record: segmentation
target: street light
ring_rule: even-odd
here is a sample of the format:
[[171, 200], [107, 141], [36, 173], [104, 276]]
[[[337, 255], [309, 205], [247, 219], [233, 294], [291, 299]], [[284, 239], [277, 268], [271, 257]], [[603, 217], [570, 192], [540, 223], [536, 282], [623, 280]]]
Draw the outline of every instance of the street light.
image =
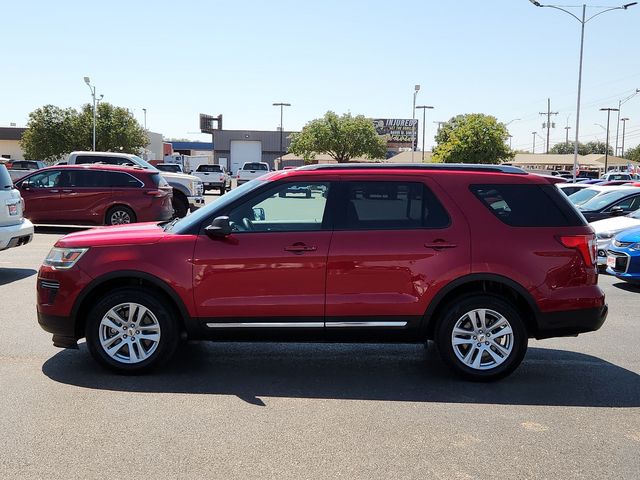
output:
[[144, 122], [144, 129], [147, 130], [147, 109], [145, 108], [143, 108]]
[[423, 111], [423, 119], [422, 140], [422, 163], [424, 163], [425, 141], [425, 137], [426, 123], [425, 119], [426, 117], [425, 112], [426, 114], [426, 109], [434, 109], [434, 107], [433, 106], [421, 105], [422, 106], [417, 106], [414, 108], [418, 109], [422, 109]]
[[636, 89], [635, 92], [623, 99], [619, 100], [619, 104], [618, 109], [619, 109], [617, 117], [616, 140], [615, 149], [614, 153], [617, 157], [618, 149], [618, 145], [619, 127], [621, 119], [620, 118], [620, 112], [621, 106], [632, 98], [639, 93], [640, 93], [640, 89]]
[[621, 157], [624, 157], [624, 149], [625, 139], [626, 121], [630, 120], [628, 119], [630, 118], [622, 118], [621, 121], [623, 124], [622, 144], [621, 152]]
[[416, 99], [417, 95], [420, 89], [420, 85], [416, 84], [414, 87], [413, 100], [413, 108], [412, 121], [413, 119], [412, 128], [412, 155], [411, 160], [413, 164], [414, 161], [414, 156], [416, 145], [416, 139], [417, 133], [415, 127], [415, 119]]
[[279, 106], [280, 108], [280, 155], [279, 166], [281, 170], [283, 166], [282, 164], [283, 148], [283, 109], [286, 105], [288, 107], [292, 105], [288, 103], [278, 102], [280, 103], [273, 103], [273, 106]]
[[506, 123], [505, 122], [505, 127], [512, 123], [516, 121], [520, 121], [522, 119], [520, 118], [516, 118], [511, 120]]
[[537, 7], [544, 7], [551, 8], [562, 11], [570, 15], [578, 21], [581, 25], [581, 39], [580, 46], [579, 67], [578, 84], [576, 117], [575, 138], [574, 153], [573, 178], [575, 182], [578, 165], [578, 152], [579, 130], [581, 93], [583, 57], [584, 45], [584, 34], [585, 24], [594, 18], [609, 11], [621, 9], [625, 10], [639, 2], [634, 2], [615, 7], [605, 9], [586, 19], [586, 4], [582, 4], [582, 18], [559, 6], [549, 5], [544, 5], [535, 0], [530, 0], [531, 3]]
[[[90, 89], [93, 101], [93, 127], [92, 146], [92, 150], [95, 151], [96, 145], [96, 91], [96, 87], [91, 85], [90, 79], [88, 76], [84, 76], [84, 81]], [[102, 95], [101, 98], [102, 100]]]
[[532, 153], [535, 154], [535, 142], [537, 133], [535, 130], [533, 133], [532, 131], [533, 139], [533, 144]]
[[618, 109], [612, 108], [600, 108], [600, 111], [607, 111], [607, 116], [606, 139], [605, 162], [604, 171], [605, 175], [607, 172], [608, 161], [609, 143], [609, 135], [610, 119], [610, 115], [611, 111], [619, 111]]

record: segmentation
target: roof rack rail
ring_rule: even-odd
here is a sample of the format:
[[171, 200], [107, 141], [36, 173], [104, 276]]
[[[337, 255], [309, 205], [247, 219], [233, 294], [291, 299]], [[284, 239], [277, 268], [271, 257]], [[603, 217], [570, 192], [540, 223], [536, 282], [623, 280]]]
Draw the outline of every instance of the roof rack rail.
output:
[[409, 169], [420, 170], [447, 171], [464, 171], [487, 172], [527, 175], [529, 174], [520, 168], [511, 166], [501, 165], [469, 164], [412, 164], [376, 163], [343, 163], [339, 164], [316, 164], [299, 167], [300, 170], [331, 170], [356, 169], [404, 170]]

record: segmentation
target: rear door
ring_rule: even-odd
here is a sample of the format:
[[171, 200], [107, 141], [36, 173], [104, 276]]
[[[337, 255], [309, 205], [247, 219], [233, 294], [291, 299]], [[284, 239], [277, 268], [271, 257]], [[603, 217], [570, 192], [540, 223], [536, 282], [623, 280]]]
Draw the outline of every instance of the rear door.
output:
[[83, 170], [68, 169], [64, 171], [59, 181], [61, 197], [61, 215], [63, 223], [70, 224], [104, 224], [106, 211], [112, 195], [112, 190], [108, 183], [108, 171], [83, 169]]
[[326, 327], [328, 336], [352, 334], [360, 338], [369, 333], [401, 336], [416, 334], [433, 292], [451, 279], [468, 273], [470, 268], [470, 243], [468, 225], [461, 212], [450, 202], [443, 202], [444, 192], [427, 179], [417, 181], [415, 177], [394, 177], [393, 182], [382, 176], [370, 175], [351, 179], [343, 184], [327, 266]]

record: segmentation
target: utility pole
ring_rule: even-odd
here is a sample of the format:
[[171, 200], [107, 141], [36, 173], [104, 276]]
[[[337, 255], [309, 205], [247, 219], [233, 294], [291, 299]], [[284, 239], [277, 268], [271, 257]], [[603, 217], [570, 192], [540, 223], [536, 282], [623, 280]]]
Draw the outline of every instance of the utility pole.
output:
[[567, 147], [569, 144], [569, 131], [571, 128], [570, 126], [566, 126], [565, 128], [566, 132], [566, 138], [565, 143]]
[[425, 157], [424, 159], [425, 151], [425, 145], [426, 123], [426, 113], [425, 113], [427, 109], [432, 109], [435, 107], [426, 105], [420, 105], [422, 106], [417, 106], [414, 108], [418, 109], [422, 109], [423, 111], [423, 116], [422, 137], [422, 163], [424, 163]]
[[606, 175], [607, 171], [608, 163], [609, 149], [609, 135], [610, 119], [610, 115], [611, 111], [619, 111], [619, 109], [613, 108], [601, 108], [600, 111], [607, 111], [607, 117], [606, 140], [605, 161], [604, 172]]
[[618, 148], [619, 130], [620, 120], [621, 122], [620, 116], [620, 112], [621, 106], [632, 98], [639, 93], [640, 93], [640, 89], [636, 88], [635, 92], [623, 99], [619, 100], [617, 119], [616, 134], [616, 138], [614, 154], [616, 157], [618, 154]]
[[279, 169], [283, 168], [282, 162], [283, 162], [282, 158], [284, 154], [283, 149], [283, 107], [288, 107], [292, 105], [284, 102], [272, 103], [273, 107], [274, 106], [280, 107], [280, 152]]
[[546, 123], [547, 124], [543, 123], [542, 127], [547, 129], [546, 146], [546, 154], [550, 153], [549, 152], [550, 138], [550, 130], [552, 127], [555, 128], [555, 123], [551, 124], [551, 115], [558, 115], [558, 112], [551, 112], [550, 102], [550, 98], [548, 98], [548, 105], [547, 112], [540, 112], [540, 115], [546, 115], [547, 119]]
[[621, 152], [621, 157], [624, 157], [624, 149], [625, 139], [626, 121], [630, 120], [628, 119], [630, 118], [622, 118], [621, 121], [623, 124], [622, 143]]
[[533, 133], [532, 131], [533, 139], [533, 144], [532, 153], [536, 154], [535, 153], [535, 144], [537, 132], [535, 130]]

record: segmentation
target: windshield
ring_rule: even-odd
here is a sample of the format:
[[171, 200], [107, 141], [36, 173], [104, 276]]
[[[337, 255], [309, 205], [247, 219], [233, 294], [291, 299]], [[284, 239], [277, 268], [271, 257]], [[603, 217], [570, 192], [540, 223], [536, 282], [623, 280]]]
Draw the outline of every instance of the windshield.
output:
[[594, 211], [599, 210], [611, 204], [612, 203], [629, 195], [629, 190], [620, 190], [612, 191], [599, 195], [591, 200], [579, 206], [580, 210], [590, 211]]
[[255, 179], [245, 183], [240, 186], [221, 196], [217, 199], [193, 213], [184, 217], [176, 222], [167, 224], [165, 228], [167, 232], [181, 233], [189, 230], [195, 225], [199, 223], [211, 215], [217, 210], [221, 210], [245, 194], [262, 186], [266, 181], [262, 179]]
[[0, 189], [10, 189], [13, 187], [13, 183], [7, 170], [5, 166], [4, 165], [0, 165]]
[[568, 196], [568, 199], [575, 205], [580, 205], [590, 200], [601, 192], [601, 190], [598, 190], [589, 188], [585, 188]]

